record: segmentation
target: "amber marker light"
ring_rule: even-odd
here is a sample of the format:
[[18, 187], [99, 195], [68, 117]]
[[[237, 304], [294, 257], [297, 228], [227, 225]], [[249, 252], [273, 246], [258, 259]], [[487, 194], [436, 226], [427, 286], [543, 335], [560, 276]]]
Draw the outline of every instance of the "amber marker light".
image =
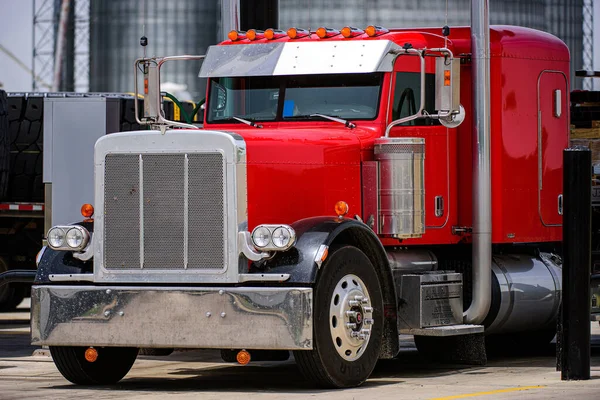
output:
[[83, 204], [81, 208], [81, 213], [83, 217], [88, 218], [92, 217], [94, 213], [94, 207], [90, 204], [86, 204], [88, 203], [84, 204]]
[[91, 363], [95, 362], [98, 358], [98, 354], [97, 350], [91, 347], [87, 349], [86, 350], [84, 356], [86, 360], [87, 361]]
[[389, 32], [389, 30], [385, 28], [378, 26], [371, 25], [366, 28], [365, 31], [369, 37], [372, 37], [381, 35]]
[[241, 365], [246, 365], [250, 362], [251, 358], [251, 356], [249, 352], [245, 350], [240, 350], [242, 351], [239, 351], [236, 357], [237, 362]]
[[355, 37], [363, 34], [364, 32], [363, 30], [356, 28], [347, 26], [343, 28], [342, 27], [341, 33], [343, 37], [348, 38]]
[[231, 41], [235, 41], [239, 40], [246, 39], [246, 32], [236, 31], [237, 30], [233, 30], [228, 33], [228, 37]]
[[335, 211], [337, 215], [341, 218], [347, 214], [349, 210], [349, 207], [347, 203], [343, 201], [338, 201], [335, 205]]
[[316, 33], [318, 37], [322, 39], [327, 38], [328, 38], [339, 35], [341, 33], [337, 30], [324, 27], [321, 27], [317, 29]]
[[246, 32], [246, 38], [252, 41], [255, 40], [259, 39], [263, 39], [265, 36], [265, 32], [264, 32], [260, 30], [251, 29]]
[[291, 39], [295, 39], [305, 37], [311, 34], [308, 30], [297, 28], [291, 28], [287, 30], [287, 34]]
[[266, 39], [270, 40], [277, 39], [287, 36], [286, 32], [279, 30], [271, 28], [270, 28], [265, 31], [264, 35]]

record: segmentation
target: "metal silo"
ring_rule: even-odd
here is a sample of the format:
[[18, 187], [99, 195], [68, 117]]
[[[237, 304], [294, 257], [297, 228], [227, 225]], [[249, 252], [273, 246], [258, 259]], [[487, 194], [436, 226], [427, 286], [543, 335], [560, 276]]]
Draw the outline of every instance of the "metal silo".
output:
[[[280, 26], [283, 30], [290, 26], [307, 27], [313, 29], [323, 26], [338, 28], [349, 25], [365, 28], [372, 23], [390, 28], [395, 27], [422, 27], [443, 26], [447, 20], [448, 25], [470, 25], [470, 0], [280, 0]], [[563, 40], [570, 49], [572, 63], [571, 67], [572, 87], [581, 87], [581, 79], [574, 79], [574, 71], [582, 67], [583, 28], [582, 23], [583, 0], [490, 0], [490, 19], [492, 24], [516, 25], [528, 27], [552, 33]]]
[[[147, 56], [160, 56], [190, 54], [205, 54], [207, 47], [217, 42], [217, 35], [219, 12], [218, 2], [214, 0], [179, 0], [175, 1], [153, 0], [91, 0], [90, 19], [90, 91], [125, 92], [133, 92], [133, 64], [135, 59], [143, 56], [143, 49], [139, 43], [143, 33], [148, 39]], [[202, 97], [203, 84], [197, 77], [200, 66], [198, 62], [169, 62], [162, 68], [161, 81], [187, 85], [187, 89], [194, 98]]]

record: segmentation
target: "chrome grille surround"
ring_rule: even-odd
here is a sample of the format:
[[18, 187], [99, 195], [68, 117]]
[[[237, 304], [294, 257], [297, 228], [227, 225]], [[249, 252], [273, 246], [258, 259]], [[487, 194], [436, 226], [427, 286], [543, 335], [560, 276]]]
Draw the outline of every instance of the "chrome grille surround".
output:
[[247, 217], [245, 142], [239, 135], [214, 131], [173, 130], [162, 134], [156, 130], [113, 134], [100, 138], [95, 147], [95, 198], [96, 214], [94, 230], [94, 281], [99, 282], [239, 282], [239, 251], [237, 247], [238, 230], [245, 228]]

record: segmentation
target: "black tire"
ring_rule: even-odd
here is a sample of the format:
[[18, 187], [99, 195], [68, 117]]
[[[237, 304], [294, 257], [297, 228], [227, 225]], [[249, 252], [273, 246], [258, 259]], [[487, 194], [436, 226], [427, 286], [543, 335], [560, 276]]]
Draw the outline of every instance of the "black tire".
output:
[[[0, 312], [7, 312], [14, 311], [18, 305], [22, 302], [25, 297], [26, 291], [26, 287], [22, 284], [9, 284], [7, 285], [0, 286]], [[9, 270], [8, 265], [4, 257], [0, 257], [0, 274]]]
[[168, 356], [174, 352], [174, 348], [140, 348], [138, 354], [142, 356]]
[[92, 385], [113, 384], [119, 381], [128, 373], [135, 361], [138, 353], [138, 348], [117, 348], [113, 347], [97, 348], [98, 352], [98, 357], [96, 361], [92, 363], [85, 360], [84, 356], [87, 347], [58, 347], [50, 346], [50, 352], [56, 366], [59, 371], [66, 379], [75, 384], [82, 385]]
[[[294, 356], [300, 370], [307, 379], [320, 387], [333, 388], [355, 387], [361, 385], [371, 374], [377, 362], [381, 348], [383, 325], [383, 302], [380, 285], [375, 268], [365, 254], [357, 248], [350, 246], [345, 246], [334, 250], [326, 261], [321, 270], [314, 290], [313, 349], [309, 351], [294, 351]], [[330, 315], [330, 309], [335, 303], [334, 291], [346, 282], [346, 275], [354, 275], [360, 279], [366, 288], [372, 308], [372, 318], [371, 332], [365, 348], [359, 348], [354, 355], [362, 354], [357, 359], [349, 361], [340, 355], [332, 334], [332, 329], [339, 324], [344, 327], [346, 322], [338, 321]], [[369, 313], [361, 306], [360, 312]], [[343, 351], [345, 345], [337, 345]]]

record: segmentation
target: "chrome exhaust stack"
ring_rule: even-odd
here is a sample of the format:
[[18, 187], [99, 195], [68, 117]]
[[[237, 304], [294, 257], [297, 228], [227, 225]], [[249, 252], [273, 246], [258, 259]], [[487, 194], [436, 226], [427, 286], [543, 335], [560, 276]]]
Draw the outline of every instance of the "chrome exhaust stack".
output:
[[491, 146], [490, 123], [490, 78], [489, 13], [489, 0], [471, 0], [471, 9], [472, 71], [473, 117], [472, 123], [473, 191], [472, 265], [473, 271], [473, 295], [471, 305], [464, 315], [464, 323], [479, 324], [485, 319], [489, 311], [491, 302], [491, 273], [492, 245], [491, 234], [492, 230], [491, 209]]

